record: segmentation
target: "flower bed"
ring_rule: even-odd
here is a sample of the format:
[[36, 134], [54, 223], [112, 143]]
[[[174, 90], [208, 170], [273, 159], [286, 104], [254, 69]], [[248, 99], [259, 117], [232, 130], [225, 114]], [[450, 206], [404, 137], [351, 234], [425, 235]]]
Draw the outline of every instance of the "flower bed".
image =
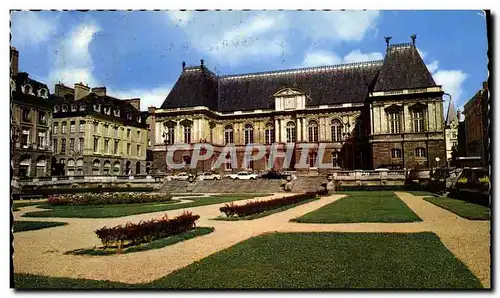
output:
[[147, 193], [84, 193], [82, 194], [49, 195], [47, 203], [50, 205], [58, 206], [67, 205], [94, 205], [117, 204], [147, 203], [171, 201], [172, 196], [163, 194]]
[[243, 205], [237, 205], [232, 202], [220, 208], [219, 210], [224, 213], [227, 217], [231, 217], [235, 216], [242, 217], [248, 216], [254, 214], [263, 212], [282, 207], [288, 205], [294, 204], [317, 197], [317, 192], [308, 192], [308, 193], [291, 196], [269, 200], [263, 201], [258, 200], [249, 202]]
[[108, 228], [105, 226], [102, 228], [95, 231], [96, 235], [101, 241], [105, 248], [114, 245], [118, 247], [118, 253], [120, 253], [124, 245], [128, 245], [131, 246], [150, 242], [155, 240], [182, 233], [191, 230], [195, 228], [195, 222], [199, 219], [200, 215], [193, 215], [189, 212], [185, 212], [180, 215], [172, 219], [168, 219], [167, 215], [158, 220], [154, 219], [147, 221], [142, 221], [136, 224], [128, 222], [125, 226], [121, 225]]

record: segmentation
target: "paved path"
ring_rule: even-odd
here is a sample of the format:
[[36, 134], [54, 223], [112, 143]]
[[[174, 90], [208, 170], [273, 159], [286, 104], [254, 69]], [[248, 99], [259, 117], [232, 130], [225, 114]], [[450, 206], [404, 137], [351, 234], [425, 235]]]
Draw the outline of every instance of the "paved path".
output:
[[[226, 203], [116, 218], [93, 219], [67, 218], [35, 218], [19, 217], [24, 213], [40, 209], [30, 206], [13, 213], [16, 220], [65, 221], [70, 225], [46, 229], [16, 233], [14, 239], [14, 272], [19, 273], [27, 273], [50, 276], [107, 280], [129, 283], [140, 283], [153, 281], [194, 262], [249, 238], [268, 232], [317, 232], [321, 231], [340, 232], [413, 232], [432, 231], [440, 237], [447, 248], [451, 250], [481, 281], [484, 287], [490, 287], [490, 221], [470, 221], [459, 217], [452, 213], [423, 200], [421, 196], [414, 196], [408, 193], [399, 192], [395, 193], [424, 221], [413, 223], [362, 223], [340, 224], [310, 224], [289, 222], [289, 220], [307, 213], [338, 200], [344, 195], [333, 195], [278, 213], [258, 219], [247, 221], [215, 221], [210, 219], [220, 215], [218, 208]], [[160, 249], [120, 255], [104, 256], [86, 256], [64, 255], [64, 251], [101, 245], [93, 231], [105, 225], [111, 226], [130, 221], [135, 222], [156, 217], [162, 217], [166, 212], [170, 218], [182, 213], [185, 209], [201, 216], [197, 225], [215, 227], [215, 232]], [[276, 194], [265, 199], [285, 196], [289, 194]]]

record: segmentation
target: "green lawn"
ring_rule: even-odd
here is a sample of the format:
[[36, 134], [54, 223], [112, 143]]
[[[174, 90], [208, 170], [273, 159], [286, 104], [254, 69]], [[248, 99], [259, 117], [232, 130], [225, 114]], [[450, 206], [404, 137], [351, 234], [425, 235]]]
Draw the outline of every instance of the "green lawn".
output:
[[214, 218], [212, 220], [233, 221], [247, 220], [251, 220], [260, 218], [268, 216], [272, 214], [284, 211], [298, 206], [304, 204], [309, 203], [313, 201], [319, 200], [321, 198], [314, 198], [312, 199], [311, 199], [294, 204], [271, 210], [259, 213], [244, 217], [227, 217], [224, 215]]
[[[272, 233], [252, 238], [203, 259], [162, 278], [146, 284], [135, 285], [136, 288], [149, 289], [350, 289], [436, 289], [482, 288], [479, 280], [443, 245], [435, 234], [429, 232], [419, 233]], [[62, 278], [51, 278], [14, 274], [15, 288], [110, 288], [131, 287], [124, 284]]]
[[36, 230], [53, 227], [60, 226], [68, 224], [64, 222], [52, 222], [30, 221], [14, 221], [13, 228], [13, 233], [20, 232], [34, 230]]
[[490, 220], [490, 208], [480, 205], [456, 199], [445, 197], [427, 197], [423, 199], [433, 204], [443, 208], [456, 214], [464, 218], [472, 220]]
[[366, 192], [352, 192], [344, 193], [349, 196], [340, 199], [319, 209], [292, 220], [292, 221], [304, 223], [347, 223], [370, 222], [385, 222], [390, 223], [422, 221], [419, 217], [402, 201], [392, 192], [387, 191], [373, 192]]
[[83, 279], [62, 278], [58, 277], [51, 277], [27, 274], [14, 274], [14, 288], [17, 289], [117, 289], [132, 288], [136, 285], [106, 281]]
[[37, 201], [33, 200], [35, 201], [18, 202], [14, 202], [12, 205], [13, 211], [19, 211], [21, 207], [33, 206], [37, 205], [46, 204], [46, 201]]
[[75, 218], [103, 218], [129, 216], [130, 215], [164, 211], [193, 207], [222, 203], [246, 198], [250, 199], [256, 196], [255, 194], [241, 195], [236, 196], [230, 194], [226, 195], [221, 195], [206, 197], [193, 197], [188, 199], [195, 201], [190, 203], [174, 204], [171, 202], [136, 204], [99, 205], [71, 206], [51, 206], [47, 204], [42, 205], [39, 207], [50, 209], [45, 211], [39, 211], [26, 213], [24, 216], [29, 217], [52, 217]]
[[433, 193], [426, 191], [403, 191], [401, 192], [406, 192], [411, 194], [415, 196], [433, 196]]

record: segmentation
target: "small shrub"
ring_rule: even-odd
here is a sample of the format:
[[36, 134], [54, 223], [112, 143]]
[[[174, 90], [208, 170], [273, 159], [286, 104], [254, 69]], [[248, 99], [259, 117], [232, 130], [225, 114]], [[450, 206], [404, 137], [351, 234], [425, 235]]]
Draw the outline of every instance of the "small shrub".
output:
[[180, 215], [172, 219], [168, 219], [167, 215], [160, 219], [153, 219], [146, 221], [141, 221], [136, 224], [128, 222], [124, 225], [120, 225], [109, 228], [105, 226], [95, 231], [96, 235], [101, 241], [105, 248], [114, 245], [118, 247], [118, 252], [119, 254], [125, 245], [136, 245], [153, 241], [158, 239], [165, 238], [169, 236], [182, 233], [193, 229], [196, 227], [195, 222], [201, 217], [198, 215], [194, 215], [190, 212], [185, 212]]
[[171, 200], [172, 196], [162, 194], [146, 193], [84, 193], [82, 194], [51, 195], [48, 196], [48, 204], [56, 206], [59, 205], [93, 205], [116, 204], [148, 203], [155, 202], [163, 202]]

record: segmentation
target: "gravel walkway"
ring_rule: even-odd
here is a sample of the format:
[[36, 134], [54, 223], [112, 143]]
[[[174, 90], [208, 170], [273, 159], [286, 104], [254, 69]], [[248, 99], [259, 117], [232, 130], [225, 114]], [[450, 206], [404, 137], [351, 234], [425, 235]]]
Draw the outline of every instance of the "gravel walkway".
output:
[[[321, 231], [342, 232], [412, 232], [431, 231], [437, 234], [443, 242], [481, 281], [485, 287], [490, 287], [490, 221], [471, 221], [461, 218], [422, 199], [424, 197], [401, 192], [396, 193], [424, 222], [394, 224], [390, 223], [317, 224], [292, 223], [288, 221], [338, 200], [344, 195], [333, 195], [262, 218], [248, 221], [215, 221], [210, 219], [220, 215], [219, 208], [226, 203], [114, 218], [92, 219], [70, 218], [33, 218], [21, 217], [23, 213], [40, 210], [33, 206], [25, 207], [14, 213], [15, 220], [52, 221], [62, 221], [69, 225], [45, 229], [14, 234], [14, 272], [19, 273], [27, 273], [50, 276], [106, 280], [129, 283], [141, 283], [153, 281], [194, 262], [249, 238], [268, 232], [317, 232]], [[186, 210], [190, 211], [201, 216], [196, 225], [216, 228], [213, 233], [182, 242], [160, 249], [128, 254], [107, 256], [85, 256], [63, 255], [69, 250], [102, 245], [93, 232], [104, 225], [110, 226], [164, 216], [166, 212], [170, 218]], [[275, 194], [264, 199], [287, 196], [291, 194]]]

